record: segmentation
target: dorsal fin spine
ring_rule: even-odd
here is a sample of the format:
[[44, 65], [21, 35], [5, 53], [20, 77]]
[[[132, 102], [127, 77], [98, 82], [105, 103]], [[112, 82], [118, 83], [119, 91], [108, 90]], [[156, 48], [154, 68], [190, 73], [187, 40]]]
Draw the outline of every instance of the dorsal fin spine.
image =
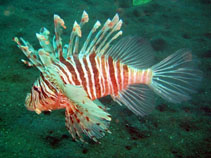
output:
[[87, 50], [86, 49], [86, 54], [90, 53], [90, 51], [91, 53], [94, 48], [94, 46], [96, 46], [99, 42], [100, 39], [102, 39], [105, 33], [107, 27], [106, 27], [111, 20], [109, 18], [105, 23], [103, 27], [101, 29], [97, 34], [95, 37], [92, 41]]
[[98, 21], [97, 21], [91, 30], [85, 42], [84, 43], [84, 44], [79, 54], [84, 54], [87, 52], [85, 51], [88, 45], [92, 35], [100, 26], [102, 24]]

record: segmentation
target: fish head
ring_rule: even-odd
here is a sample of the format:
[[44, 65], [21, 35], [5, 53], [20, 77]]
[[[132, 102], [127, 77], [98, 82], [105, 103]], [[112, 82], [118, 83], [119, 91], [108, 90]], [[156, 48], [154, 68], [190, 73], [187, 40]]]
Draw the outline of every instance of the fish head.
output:
[[31, 89], [31, 92], [27, 94], [25, 101], [25, 107], [30, 111], [34, 111], [38, 114], [39, 114], [43, 111], [47, 111], [49, 106], [50, 103], [51, 105], [51, 103], [48, 97], [50, 97], [45, 94], [45, 93], [42, 87], [41, 78], [39, 78], [39, 79], [35, 81]]
[[66, 105], [69, 104], [69, 101], [67, 97], [63, 94], [61, 88], [60, 90], [59, 85], [55, 79], [51, 79], [47, 76], [40, 76], [34, 83], [31, 89], [31, 93], [28, 93], [25, 100], [25, 107], [30, 111], [34, 111], [38, 114], [39, 114], [43, 111], [48, 111], [65, 108]]
[[34, 111], [38, 114], [40, 114], [42, 111], [40, 107], [39, 109], [39, 107], [36, 103], [35, 105], [35, 101], [32, 100], [32, 94], [31, 93], [27, 93], [27, 95], [25, 101], [25, 107], [30, 111]]

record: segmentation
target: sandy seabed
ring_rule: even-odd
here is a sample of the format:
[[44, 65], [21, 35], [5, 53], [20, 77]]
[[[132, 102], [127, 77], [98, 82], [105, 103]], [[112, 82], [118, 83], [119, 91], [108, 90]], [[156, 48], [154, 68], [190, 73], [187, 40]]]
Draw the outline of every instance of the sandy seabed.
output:
[[[0, 28], [1, 32], [0, 41], [0, 151], [0, 157], [8, 158], [12, 157], [47, 158], [59, 157], [66, 158], [106, 158], [110, 157], [115, 158], [206, 158], [211, 157], [211, 56], [211, 0], [154, 0], [147, 4], [140, 6], [132, 6], [132, 0], [107, 0], [103, 1], [91, 0], [20, 0], [0, 0]], [[172, 104], [167, 102], [156, 96], [155, 100], [156, 108], [150, 115], [142, 118], [136, 116], [125, 107], [113, 102], [109, 96], [101, 100], [107, 107], [111, 108], [112, 121], [110, 127], [112, 134], [108, 134], [100, 140], [102, 144], [97, 144], [90, 141], [88, 145], [76, 142], [74, 142], [65, 127], [65, 123], [64, 110], [54, 111], [50, 113], [46, 112], [39, 115], [33, 112], [28, 111], [24, 106], [25, 96], [30, 90], [33, 83], [39, 75], [38, 69], [32, 68], [28, 68], [19, 61], [26, 58], [16, 45], [12, 40], [13, 36], [23, 37], [32, 44], [35, 48], [39, 48], [39, 44], [34, 33], [39, 32], [40, 28], [45, 26], [53, 33], [53, 13], [59, 14], [65, 20], [67, 28], [63, 35], [63, 41], [67, 42], [72, 25], [75, 20], [79, 21], [83, 10], [87, 11], [91, 21], [83, 27], [83, 31], [86, 36], [97, 19], [104, 23], [108, 17], [112, 18], [117, 12], [123, 21], [123, 36], [132, 35], [138, 35], [149, 39], [155, 51], [155, 60], [159, 61], [177, 50], [181, 48], [190, 48], [200, 61], [199, 67], [203, 72], [203, 80], [198, 93], [194, 95], [192, 100], [179, 104]]]

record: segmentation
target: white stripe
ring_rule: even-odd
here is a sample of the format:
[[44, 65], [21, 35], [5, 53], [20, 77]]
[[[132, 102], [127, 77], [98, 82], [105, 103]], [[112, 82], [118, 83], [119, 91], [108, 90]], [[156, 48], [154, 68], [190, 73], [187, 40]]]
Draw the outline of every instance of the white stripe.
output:
[[[113, 87], [110, 76], [109, 67], [108, 58], [104, 58], [107, 60], [105, 60], [106, 66], [106, 70], [107, 78], [109, 86], [108, 85], [109, 89], [110, 94], [114, 94], [114, 90]], [[111, 93], [110, 89], [111, 90], [113, 91]], [[111, 86], [111, 89], [110, 88]]]
[[141, 78], [140, 82], [143, 83], [144, 78], [144, 74], [145, 70], [142, 70], [141, 73]]
[[[64, 70], [67, 74], [67, 77], [69, 80], [67, 83], [74, 85], [75, 85], [75, 83], [72, 78], [72, 74], [71, 73], [66, 66], [67, 65], [65, 65], [62, 63], [60, 63], [60, 65]], [[72, 65], [69, 61], [66, 62], [68, 62]], [[71, 83], [69, 83], [70, 80]]]
[[[47, 93], [53, 97], [55, 97], [55, 92], [51, 90], [42, 78], [43, 77], [40, 77], [40, 81], [43, 85], [42, 88], [45, 89], [46, 89], [45, 93], [46, 91], [46, 95]], [[44, 77], [46, 76], [43, 74], [43, 76], [45, 79], [45, 81], [46, 79], [48, 83], [48, 81], [48, 79]], [[49, 85], [50, 83], [52, 87], [54, 87], [56, 89], [54, 86], [54, 85], [51, 84], [50, 82], [49, 81]], [[38, 80], [37, 83], [35, 84], [38, 84]], [[43, 87], [44, 85], [44, 88]]]
[[[72, 55], [71, 57], [71, 61], [74, 63], [72, 65], [74, 69], [77, 76], [78, 81], [79, 79], [80, 85], [82, 85], [82, 81], [81, 80], [80, 75], [76, 67], [76, 65], [74, 61], [74, 57]], [[70, 62], [70, 64], [71, 64], [71, 63]]]
[[84, 72], [84, 77], [86, 80], [86, 86], [88, 94], [91, 99], [92, 96], [91, 95], [89, 83], [89, 78], [84, 64], [83, 59], [85, 57], [80, 57], [79, 60], [81, 64], [83, 72]]
[[146, 79], [146, 83], [150, 82], [149, 81], [149, 74], [151, 70], [149, 69], [147, 69]]
[[[56, 65], [53, 66], [57, 67], [54, 69], [57, 69], [59, 73], [59, 75], [63, 77], [63, 78], [66, 83], [69, 83], [68, 78], [66, 77], [69, 77], [64, 74], [66, 73], [62, 73], [64, 72]], [[64, 69], [63, 66], [57, 63], [59, 65]]]
[[136, 83], [136, 79], [137, 69], [133, 69], [133, 83]]
[[[94, 73], [93, 72], [91, 63], [89, 59], [89, 55], [88, 54], [86, 58], [88, 66], [91, 76], [92, 85], [94, 96], [94, 98], [97, 98], [96, 93], [95, 85], [94, 78]], [[92, 98], [93, 98], [93, 97], [92, 96]]]
[[[46, 105], [48, 104], [48, 100], [45, 99], [48, 99], [51, 95], [51, 97], [55, 97], [53, 96], [49, 93], [49, 91], [46, 92], [46, 90], [44, 86], [45, 83], [43, 81], [42, 83], [40, 79], [39, 88], [40, 86], [39, 90], [40, 88], [40, 93], [39, 94], [41, 98], [42, 102], [42, 106], [43, 104]], [[46, 94], [47, 96], [46, 98], [45, 96]], [[42, 88], [43, 91], [41, 91]], [[44, 94], [45, 92], [45, 95]]]
[[119, 84], [119, 80], [117, 74], [118, 74], [117, 65], [118, 62], [114, 62], [113, 60], [114, 70], [115, 78], [118, 90], [119, 92], [120, 89]]
[[96, 65], [99, 73], [98, 77], [101, 90], [101, 96], [103, 96], [103, 91], [102, 93], [103, 87], [101, 86], [103, 86], [101, 81], [102, 75], [102, 69], [100, 68], [100, 64], [98, 62], [99, 57], [97, 55], [95, 58]]
[[[34, 107], [36, 108], [34, 109], [39, 108], [43, 108], [44, 107], [43, 104], [45, 105], [49, 103], [47, 102], [46, 101], [44, 95], [44, 94], [41, 90], [41, 84], [40, 83], [42, 82], [38, 82], [41, 80], [36, 80], [36, 82], [33, 86], [33, 95], [34, 97], [32, 102], [35, 102]], [[39, 92], [35, 91], [34, 88], [34, 87], [38, 87], [37, 88]], [[41, 102], [42, 100], [42, 104]]]
[[41, 86], [43, 90], [46, 95], [53, 97], [54, 96], [54, 92], [50, 89], [49, 88], [43, 80], [44, 79], [40, 78], [40, 84], [41, 82], [40, 88]]
[[102, 95], [103, 97], [105, 93], [105, 80], [102, 70], [103, 70], [102, 65], [102, 61], [100, 60], [102, 60], [100, 56], [99, 59], [100, 64], [99, 62], [100, 67], [100, 71], [102, 74], [101, 78], [102, 80], [103, 88], [104, 92], [103, 90]]

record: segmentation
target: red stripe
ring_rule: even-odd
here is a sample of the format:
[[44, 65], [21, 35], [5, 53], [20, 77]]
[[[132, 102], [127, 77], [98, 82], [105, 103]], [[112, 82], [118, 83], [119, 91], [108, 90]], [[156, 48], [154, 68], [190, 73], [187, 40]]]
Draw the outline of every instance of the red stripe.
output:
[[80, 83], [77, 77], [77, 75], [75, 71], [73, 66], [72, 65], [72, 64], [67, 61], [62, 57], [61, 56], [60, 60], [65, 66], [66, 64], [66, 68], [67, 67], [69, 71], [72, 75], [73, 82], [75, 82], [75, 85], [80, 85]]
[[115, 76], [115, 72], [114, 68], [113, 61], [112, 57], [109, 56], [108, 60], [109, 68], [109, 73], [112, 84], [114, 90], [114, 94], [117, 95], [118, 95], [118, 89], [116, 80]]
[[104, 96], [108, 95], [109, 93], [109, 86], [108, 88], [109, 84], [108, 86], [108, 80], [106, 70], [106, 61], [104, 60], [106, 60], [104, 55], [102, 55], [101, 58], [101, 64], [103, 76], [104, 78], [105, 92]]
[[123, 89], [125, 89], [128, 85], [128, 69], [127, 65], [123, 65], [123, 73], [124, 81], [123, 85], [124, 83], [123, 87], [124, 85]]
[[99, 72], [97, 68], [95, 58], [96, 54], [94, 53], [92, 53], [89, 57], [89, 59], [91, 63], [93, 73], [94, 77], [94, 85], [96, 92], [97, 99], [98, 98], [102, 97], [101, 96], [101, 89], [99, 81]]
[[[46, 103], [47, 104], [45, 100], [46, 98], [50, 98], [49, 97], [45, 92], [43, 89], [42, 84], [41, 86], [41, 81], [39, 78], [39, 87], [41, 88], [41, 92], [40, 95], [44, 96], [44, 99], [40, 99], [40, 103], [41, 103], [43, 107], [46, 107]], [[40, 97], [39, 96], [39, 98], [40, 98]]]
[[[103, 80], [101, 75], [100, 80], [99, 82], [103, 84], [102, 85], [101, 89], [102, 87], [101, 92], [104, 92], [105, 91], [104, 86]], [[99, 64], [101, 63], [100, 59], [102, 58], [97, 57], [98, 65], [99, 65], [99, 69], [101, 69], [101, 71], [103, 70], [102, 69], [100, 65]], [[101, 96], [99, 97], [104, 97], [102, 95], [103, 95], [102, 93]], [[101, 73], [102, 76], [102, 72]]]
[[63, 56], [62, 45], [60, 43], [58, 46], [59, 56], [60, 62], [62, 60]]
[[143, 76], [143, 83], [146, 84], [147, 78], [147, 70], [145, 70]]
[[117, 73], [118, 83], [117, 83], [119, 86], [119, 91], [123, 90], [122, 89], [122, 85], [121, 82], [122, 84], [121, 72], [120, 65], [120, 61], [118, 60], [116, 64], [116, 68], [117, 72], [115, 73]]
[[38, 90], [37, 86], [34, 85], [33, 88], [33, 90], [37, 92], [39, 97], [39, 100], [42, 100], [40, 95], [40, 91]]
[[55, 93], [58, 91], [53, 87], [49, 81], [45, 79], [44, 75], [41, 73], [41, 77], [46, 85], [47, 85], [49, 89], [53, 91]]
[[86, 79], [85, 79], [83, 70], [80, 62], [76, 56], [74, 56], [74, 62], [75, 60], [76, 67], [79, 73], [81, 81], [82, 81], [82, 84], [86, 92], [87, 92], [87, 88], [86, 85], [87, 87]]
[[[56, 97], [49, 96], [45, 99], [49, 99], [48, 98], [54, 101], [56, 101], [57, 97], [57, 89], [53, 87], [51, 82], [45, 79], [44, 75], [41, 73], [41, 77], [44, 83], [50, 90], [54, 92], [54, 96]], [[48, 96], [49, 90], [48, 92], [46, 88], [46, 93]], [[42, 87], [41, 84], [40, 87]]]
[[43, 87], [42, 87], [40, 79], [39, 78], [39, 83], [41, 90], [42, 93], [45, 98], [49, 97], [48, 96], [43, 89]]
[[[42, 93], [39, 89], [38, 91], [38, 86], [34, 85], [33, 88], [33, 90], [37, 92], [38, 94], [40, 106], [41, 104], [43, 107], [47, 107], [44, 105], [47, 103], [43, 102], [44, 100], [43, 101], [41, 94], [42, 96]], [[36, 100], [35, 98], [34, 100]], [[34, 105], [36, 106], [38, 105]], [[40, 85], [40, 87], [41, 87], [41, 86]], [[35, 94], [35, 96], [36, 96], [36, 95]], [[35, 107], [35, 108], [36, 108], [37, 107]]]
[[93, 85], [91, 79], [91, 75], [88, 65], [86, 58], [84, 56], [83, 60], [84, 66], [85, 64], [85, 69], [87, 73], [89, 86], [91, 95], [90, 97], [89, 95], [90, 99], [92, 99], [93, 93], [93, 87], [92, 89]]
[[[68, 80], [68, 81], [71, 85], [72, 83], [69, 79], [68, 75], [64, 69], [63, 68], [63, 67], [58, 64], [54, 63], [57, 67], [58, 66], [59, 69], [61, 70]], [[61, 78], [66, 85], [66, 83], [64, 79], [63, 76], [60, 75]]]

